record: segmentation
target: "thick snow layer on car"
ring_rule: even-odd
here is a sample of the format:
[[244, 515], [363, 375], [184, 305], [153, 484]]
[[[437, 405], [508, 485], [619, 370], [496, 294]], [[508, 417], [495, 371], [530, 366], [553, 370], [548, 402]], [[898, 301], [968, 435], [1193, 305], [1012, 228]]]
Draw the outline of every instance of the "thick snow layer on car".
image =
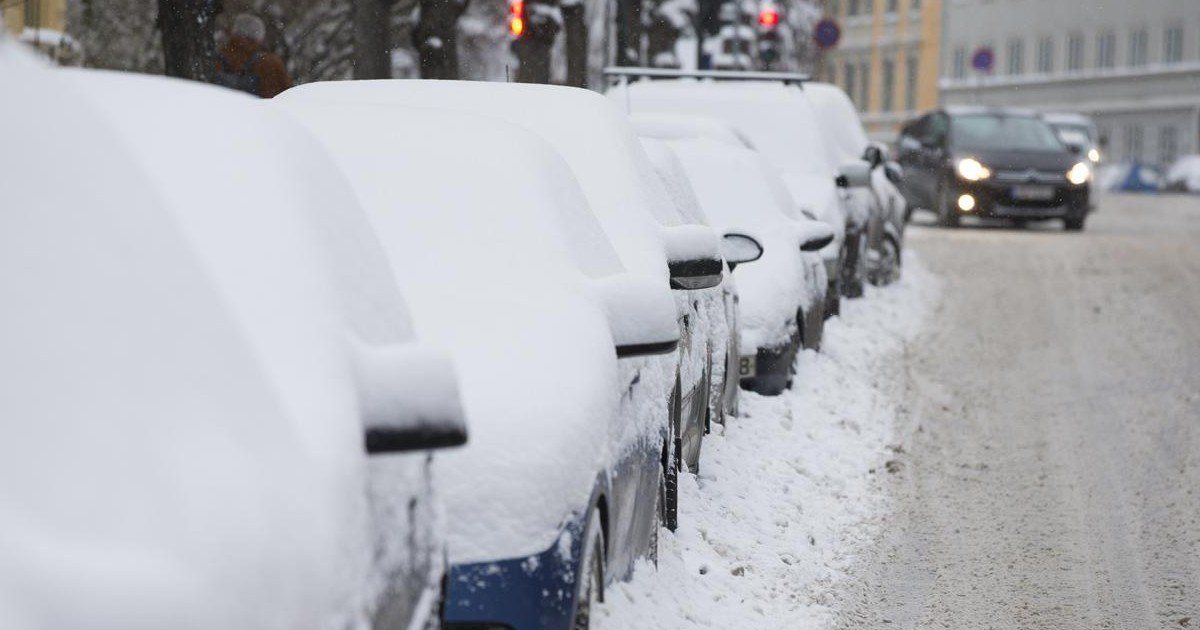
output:
[[840, 164], [852, 159], [861, 158], [869, 142], [855, 108], [846, 93], [836, 86], [825, 83], [812, 82], [804, 84], [803, 92], [811, 104], [821, 123], [821, 128], [831, 164]]
[[[291, 99], [419, 106], [478, 114], [512, 122], [528, 128], [547, 140], [563, 157], [575, 175], [591, 207], [628, 270], [660, 277], [667, 286], [667, 263], [648, 189], [653, 174], [627, 120], [610, 102], [592, 91], [554, 86], [453, 81], [386, 81], [324, 82], [305, 84], [288, 90], [281, 96]], [[519, 162], [505, 161], [510, 183], [522, 175]]]
[[845, 303], [840, 317], [827, 322], [821, 354], [805, 354], [797, 365], [796, 388], [772, 399], [743, 393], [741, 414], [706, 438], [699, 477], [687, 473], [681, 477], [680, 529], [662, 536], [657, 568], [642, 563], [631, 582], [607, 589], [598, 627], [613, 630], [728, 628], [755, 630], [813, 630], [833, 627], [840, 579], [887, 522], [887, 498], [878, 477], [886, 475], [899, 447], [898, 422], [904, 403], [901, 354], [928, 321], [938, 297], [939, 283], [909, 254], [901, 281], [884, 289], [867, 288], [867, 299]]
[[[393, 270], [411, 304], [416, 327], [422, 337], [451, 349], [457, 361], [471, 432], [468, 446], [437, 457], [437, 482], [447, 505], [446, 531], [453, 562], [474, 562], [531, 555], [551, 547], [566, 516], [585, 509], [598, 471], [614, 456], [605, 437], [615, 415], [616, 361], [603, 303], [627, 310], [638, 293], [599, 300], [587, 275], [573, 261], [572, 236], [564, 226], [586, 221], [588, 207], [568, 168], [548, 144], [527, 131], [504, 122], [469, 115], [390, 105], [348, 105], [305, 102], [299, 98], [276, 104], [311, 130], [345, 171], [386, 248]], [[603, 293], [628, 277], [608, 250]], [[666, 299], [657, 315], [674, 327], [674, 303]], [[522, 186], [512, 186], [512, 173], [497, 164], [520, 164]], [[654, 326], [654, 322], [638, 321], [629, 325]], [[593, 241], [604, 237], [595, 225]]]
[[1164, 180], [1164, 185], [1167, 189], [1191, 192], [1200, 192], [1200, 155], [1186, 155], [1178, 159], [1168, 170]]
[[[306, 199], [347, 201], [310, 172], [287, 184], [303, 190], [273, 200], [238, 184], [273, 168], [258, 162], [239, 164], [238, 153], [150, 145], [146, 137], [170, 114], [194, 123], [232, 111], [205, 100], [216, 89], [163, 80], [186, 97], [165, 103], [144, 92], [145, 102], [118, 116], [94, 96], [127, 90], [129, 84], [77, 81], [56, 71], [15, 69], [11, 64], [0, 67], [0, 82], [15, 88], [0, 103], [5, 210], [0, 216], [0, 284], [10, 299], [0, 317], [0, 414], [6, 429], [0, 444], [0, 599], [14, 605], [37, 628], [310, 628], [347, 626], [359, 610], [370, 549], [365, 516], [362, 441], [355, 386], [341, 341], [337, 297], [302, 224], [282, 202], [308, 203]], [[218, 218], [186, 220], [181, 207], [188, 199], [225, 222], [221, 241], [237, 264], [222, 268], [205, 237]], [[165, 172], [225, 163], [230, 177], [171, 182]], [[290, 158], [304, 164], [303, 148], [274, 137]], [[178, 123], [181, 139], [210, 127]], [[143, 117], [144, 127], [117, 121]]]
[[[797, 310], [811, 306], [816, 298], [813, 288], [825, 285], [823, 268], [814, 269], [799, 249], [807, 234], [808, 225], [817, 230], [817, 222], [793, 220], [785, 214], [778, 194], [773, 194], [770, 167], [764, 164], [755, 152], [704, 139], [675, 141], [671, 143], [688, 173], [690, 181], [708, 217], [721, 233], [742, 233], [756, 238], [765, 250], [761, 259], [738, 267], [734, 273], [740, 296], [743, 350], [786, 343], [797, 326]], [[811, 277], [819, 271], [820, 279]]]
[[718, 118], [693, 115], [661, 113], [631, 113], [630, 120], [639, 137], [663, 140], [673, 140], [700, 137], [705, 137], [737, 147], [754, 148], [750, 140], [731, 125]]

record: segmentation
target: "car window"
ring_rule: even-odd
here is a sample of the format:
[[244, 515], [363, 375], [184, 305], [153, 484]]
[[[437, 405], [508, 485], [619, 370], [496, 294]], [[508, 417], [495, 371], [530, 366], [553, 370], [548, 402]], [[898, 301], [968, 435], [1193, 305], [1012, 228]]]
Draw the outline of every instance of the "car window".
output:
[[949, 128], [947, 116], [936, 114], [929, 117], [921, 138], [924, 143], [930, 145], [940, 145], [945, 141]]
[[1006, 116], [990, 114], [956, 116], [952, 123], [953, 144], [957, 148], [1049, 152], [1063, 151], [1064, 147], [1049, 126], [1039, 119], [1025, 116]]

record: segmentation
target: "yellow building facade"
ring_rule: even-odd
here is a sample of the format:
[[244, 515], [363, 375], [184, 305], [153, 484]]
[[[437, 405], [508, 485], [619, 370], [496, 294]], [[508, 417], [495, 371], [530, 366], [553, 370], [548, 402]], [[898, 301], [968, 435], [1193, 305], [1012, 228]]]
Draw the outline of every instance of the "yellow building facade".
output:
[[26, 29], [47, 29], [59, 32], [65, 31], [66, 15], [66, 0], [0, 0], [4, 22], [11, 34], [15, 37], [20, 37]]
[[841, 29], [841, 38], [837, 46], [824, 52], [817, 65], [817, 75], [821, 80], [837, 84], [850, 95], [858, 108], [871, 138], [890, 141], [902, 123], [920, 112], [937, 106], [939, 97], [938, 82], [941, 52], [943, 0], [822, 0], [824, 15], [836, 21]]

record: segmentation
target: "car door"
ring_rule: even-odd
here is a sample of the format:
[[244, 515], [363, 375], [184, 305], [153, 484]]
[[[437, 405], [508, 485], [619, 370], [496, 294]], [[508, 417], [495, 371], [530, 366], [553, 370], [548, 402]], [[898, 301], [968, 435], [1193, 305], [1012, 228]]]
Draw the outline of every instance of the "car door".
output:
[[901, 191], [909, 205], [915, 207], [929, 207], [925, 194], [923, 160], [921, 138], [931, 116], [925, 116], [902, 127], [897, 146], [897, 160], [904, 170], [905, 176], [901, 186]]

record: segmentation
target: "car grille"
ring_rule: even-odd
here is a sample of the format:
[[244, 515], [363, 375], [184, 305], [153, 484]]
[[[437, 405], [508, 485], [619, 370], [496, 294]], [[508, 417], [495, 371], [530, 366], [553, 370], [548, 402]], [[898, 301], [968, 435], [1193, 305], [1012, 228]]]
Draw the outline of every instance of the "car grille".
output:
[[1030, 169], [1024, 170], [1001, 170], [997, 171], [994, 177], [995, 181], [1003, 182], [1026, 183], [1060, 184], [1067, 182], [1065, 173], [1052, 171], [1041, 171]]

